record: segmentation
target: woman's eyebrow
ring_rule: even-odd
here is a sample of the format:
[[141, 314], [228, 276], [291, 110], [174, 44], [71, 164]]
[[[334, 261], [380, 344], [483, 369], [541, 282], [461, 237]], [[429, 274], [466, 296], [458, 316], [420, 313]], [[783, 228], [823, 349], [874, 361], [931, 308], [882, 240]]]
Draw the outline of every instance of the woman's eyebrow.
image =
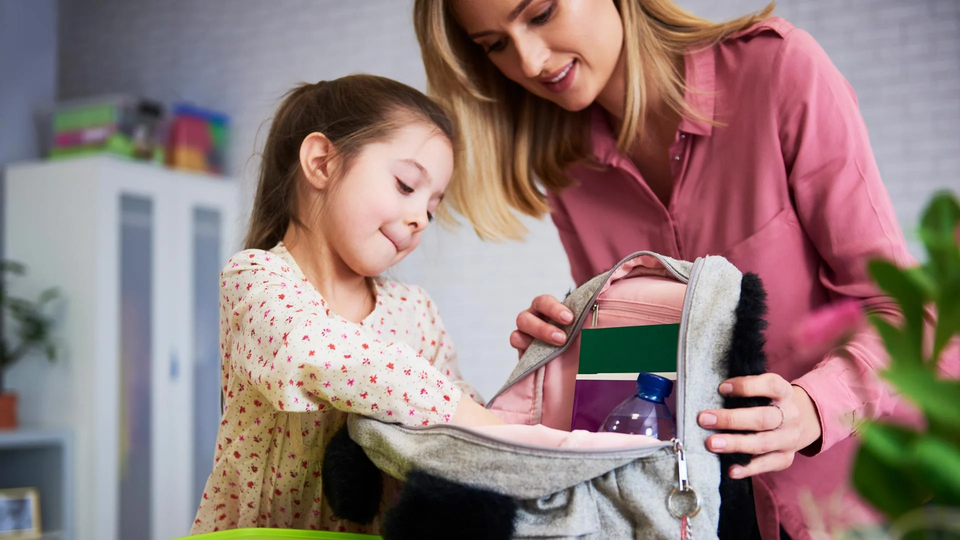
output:
[[[533, 0], [523, 0], [508, 14], [508, 20], [512, 22], [520, 15]], [[475, 39], [496, 33], [497, 32], [487, 30], [467, 35], [471, 39]]]

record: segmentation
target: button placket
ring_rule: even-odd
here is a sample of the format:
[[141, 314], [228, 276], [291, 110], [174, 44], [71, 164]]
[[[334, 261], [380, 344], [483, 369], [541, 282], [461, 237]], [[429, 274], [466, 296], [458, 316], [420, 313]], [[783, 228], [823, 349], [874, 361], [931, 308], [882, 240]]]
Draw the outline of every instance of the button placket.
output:
[[680, 190], [680, 185], [685, 174], [686, 164], [685, 158], [689, 152], [689, 139], [684, 131], [679, 133], [674, 143], [670, 148], [672, 165], [671, 170], [673, 175], [674, 185], [674, 190], [672, 195], [670, 208], [668, 208], [668, 214], [670, 218], [670, 226], [672, 230], [677, 251], [680, 258], [684, 258], [684, 250], [681, 239], [678, 220], [674, 214], [674, 206], [677, 202]]

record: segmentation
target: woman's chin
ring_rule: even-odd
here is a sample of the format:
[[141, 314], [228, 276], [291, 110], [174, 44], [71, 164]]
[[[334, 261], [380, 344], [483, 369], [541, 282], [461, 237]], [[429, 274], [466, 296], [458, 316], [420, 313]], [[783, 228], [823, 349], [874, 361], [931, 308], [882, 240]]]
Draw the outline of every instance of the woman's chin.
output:
[[566, 111], [573, 112], [579, 112], [589, 107], [595, 100], [596, 96], [591, 95], [587, 92], [577, 91], [577, 88], [571, 88], [561, 94], [542, 95], [541, 97], [550, 101]]

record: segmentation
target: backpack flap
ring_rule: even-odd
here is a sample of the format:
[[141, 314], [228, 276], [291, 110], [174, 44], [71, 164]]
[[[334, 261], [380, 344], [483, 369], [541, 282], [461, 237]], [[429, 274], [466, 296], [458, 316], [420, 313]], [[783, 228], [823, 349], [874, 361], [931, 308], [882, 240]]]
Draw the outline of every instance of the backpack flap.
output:
[[[600, 527], [595, 537], [634, 537], [640, 530], [645, 538], [667, 539], [680, 537], [680, 521], [674, 512], [694, 491], [698, 497], [700, 510], [689, 518], [690, 533], [698, 539], [716, 539], [720, 502], [720, 465], [718, 457], [705, 449], [705, 438], [711, 433], [697, 426], [696, 417], [700, 410], [721, 408], [724, 404], [717, 390], [727, 372], [725, 364], [733, 330], [742, 277], [738, 270], [720, 256], [698, 259], [695, 264], [680, 262], [644, 251], [627, 258], [611, 270], [575, 290], [564, 302], [575, 314], [575, 321], [564, 330], [577, 337], [605, 285], [650, 270], [687, 284], [679, 335], [677, 367], [677, 440], [623, 448], [604, 449], [550, 448], [492, 437], [481, 431], [449, 425], [414, 427], [387, 424], [351, 414], [348, 423], [351, 438], [361, 445], [377, 467], [394, 477], [403, 478], [413, 470], [422, 470], [446, 479], [512, 496], [520, 501], [517, 538], [562, 533], [562, 528], [572, 526], [569, 516], [576, 515]], [[577, 366], [552, 361], [578, 342], [574, 338], [560, 348], [534, 341], [505, 385], [491, 401], [493, 407], [533, 424], [540, 417], [547, 421], [554, 401], [548, 392], [576, 380]], [[525, 395], [526, 403], [521, 399], [502, 400], [509, 395]], [[681, 469], [685, 473], [684, 492], [680, 492]]]

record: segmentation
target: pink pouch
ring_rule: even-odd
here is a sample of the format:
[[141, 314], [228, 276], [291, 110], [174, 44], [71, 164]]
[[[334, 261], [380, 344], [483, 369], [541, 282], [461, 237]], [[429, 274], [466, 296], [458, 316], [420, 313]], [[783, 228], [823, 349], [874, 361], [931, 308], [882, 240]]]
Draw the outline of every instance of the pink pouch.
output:
[[[687, 284], [676, 279], [656, 257], [642, 256], [629, 261], [616, 270], [598, 294], [588, 316], [566, 328], [570, 337], [568, 346], [538, 369], [492, 399], [488, 407], [506, 422], [514, 424], [542, 424], [549, 427], [567, 431], [571, 430], [580, 353], [581, 330], [585, 328], [604, 328], [680, 323]], [[635, 388], [635, 380], [616, 381], [614, 386], [623, 387], [602, 398], [612, 403], [591, 403], [596, 407], [611, 410]]]

